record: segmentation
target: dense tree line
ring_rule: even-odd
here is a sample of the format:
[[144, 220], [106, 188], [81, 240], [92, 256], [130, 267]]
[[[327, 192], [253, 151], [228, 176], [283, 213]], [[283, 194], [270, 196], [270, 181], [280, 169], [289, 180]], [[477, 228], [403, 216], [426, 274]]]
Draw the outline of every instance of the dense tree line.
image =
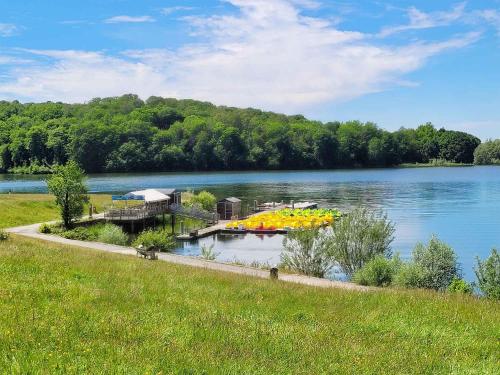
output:
[[403, 163], [427, 162], [433, 159], [444, 159], [451, 162], [472, 163], [475, 148], [480, 144], [479, 139], [466, 133], [437, 129], [430, 123], [414, 129], [402, 129], [390, 133], [369, 122], [363, 123], [357, 121], [324, 123], [308, 120], [301, 115], [289, 116], [252, 109], [241, 109], [218, 106], [204, 102], [153, 97], [143, 101], [134, 94], [111, 98], [96, 98], [85, 104], [39, 103], [0, 102], [0, 171], [11, 171], [25, 166], [46, 167], [74, 160], [87, 172], [206, 170], [334, 168], [369, 166], [391, 166]]

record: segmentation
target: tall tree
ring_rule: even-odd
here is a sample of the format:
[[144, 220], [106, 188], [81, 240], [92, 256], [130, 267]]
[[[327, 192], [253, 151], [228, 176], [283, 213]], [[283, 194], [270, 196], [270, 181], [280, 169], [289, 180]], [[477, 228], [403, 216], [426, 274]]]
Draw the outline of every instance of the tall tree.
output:
[[83, 213], [84, 205], [89, 200], [87, 187], [85, 183], [85, 174], [78, 165], [74, 161], [70, 161], [64, 166], [59, 166], [55, 168], [55, 172], [47, 182], [49, 192], [55, 196], [56, 203], [60, 210], [61, 218], [65, 227], [70, 228], [75, 219], [79, 218]]

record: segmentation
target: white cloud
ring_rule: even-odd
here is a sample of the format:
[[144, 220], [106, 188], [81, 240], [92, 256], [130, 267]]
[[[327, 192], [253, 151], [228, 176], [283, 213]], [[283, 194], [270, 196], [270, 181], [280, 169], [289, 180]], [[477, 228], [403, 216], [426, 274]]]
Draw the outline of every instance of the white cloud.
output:
[[480, 11], [476, 14], [478, 15], [479, 19], [483, 20], [487, 22], [496, 28], [497, 30], [498, 35], [500, 36], [500, 10], [488, 9], [486, 10]]
[[207, 100], [220, 104], [257, 107], [287, 112], [299, 112], [318, 104], [343, 101], [386, 89], [395, 85], [406, 84], [405, 75], [422, 67], [430, 58], [445, 51], [464, 47], [476, 41], [479, 34], [469, 34], [438, 42], [413, 42], [398, 46], [384, 45], [370, 35], [354, 31], [343, 31], [324, 19], [303, 16], [297, 1], [275, 0], [227, 0], [240, 10], [237, 14], [207, 17], [192, 17], [188, 20], [203, 42], [189, 44], [175, 51], [161, 49], [151, 50], [127, 51], [118, 56], [110, 56], [102, 52], [64, 51], [28, 51], [52, 62], [35, 66], [21, 66], [10, 72], [10, 79], [0, 83], [0, 96], [33, 100], [59, 100], [75, 102], [88, 100], [93, 97], [136, 93], [145, 98], [151, 95], [173, 96]]
[[167, 16], [177, 12], [185, 11], [189, 11], [195, 9], [194, 7], [182, 6], [175, 6], [173, 7], [167, 7], [162, 9], [161, 12], [163, 15], [167, 15]]
[[417, 30], [426, 29], [449, 25], [465, 16], [465, 12], [466, 2], [463, 2], [456, 5], [449, 11], [439, 11], [427, 13], [421, 11], [415, 7], [412, 7], [408, 10], [409, 24], [390, 27], [385, 28], [380, 32], [379, 36], [384, 37], [400, 32], [411, 30]]
[[109, 24], [122, 23], [146, 23], [155, 22], [155, 19], [150, 16], [133, 16], [121, 15], [119, 16], [115, 16], [104, 20], [104, 22]]
[[43, 65], [15, 68], [14, 73], [16, 80], [0, 85], [0, 96], [9, 95], [34, 100], [44, 100], [78, 102], [82, 102], [95, 97], [111, 96], [129, 92], [133, 92], [145, 98], [154, 92], [165, 95], [175, 94], [164, 89], [167, 85], [164, 77], [145, 64], [136, 62], [128, 62], [123, 59], [107, 56], [103, 53], [75, 51], [29, 50], [31, 54], [53, 59], [55, 63], [49, 66]]
[[18, 29], [16, 25], [7, 23], [0, 23], [0, 37], [9, 37], [15, 35], [18, 31]]

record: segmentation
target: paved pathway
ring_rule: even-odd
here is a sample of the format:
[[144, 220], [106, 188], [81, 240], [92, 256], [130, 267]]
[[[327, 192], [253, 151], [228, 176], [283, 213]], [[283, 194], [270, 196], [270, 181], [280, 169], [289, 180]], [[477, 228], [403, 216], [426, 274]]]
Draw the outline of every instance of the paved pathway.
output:
[[[41, 224], [35, 224], [24, 226], [6, 229], [7, 232], [31, 238], [90, 249], [125, 255], [136, 256], [136, 250], [131, 247], [127, 247], [95, 242], [72, 240], [53, 235], [39, 233], [38, 229]], [[254, 268], [209, 261], [198, 258], [164, 253], [158, 253], [159, 260], [177, 264], [245, 275], [263, 278], [269, 278], [269, 271]], [[342, 282], [300, 275], [280, 273], [279, 280], [289, 282], [324, 288], [339, 288], [360, 291], [368, 291], [374, 289], [347, 282]]]

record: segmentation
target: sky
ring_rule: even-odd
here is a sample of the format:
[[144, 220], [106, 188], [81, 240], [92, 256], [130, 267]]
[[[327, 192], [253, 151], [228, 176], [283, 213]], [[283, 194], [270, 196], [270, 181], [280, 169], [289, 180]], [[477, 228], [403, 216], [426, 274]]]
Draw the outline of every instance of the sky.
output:
[[204, 100], [220, 105], [257, 108], [290, 114], [302, 113], [309, 118], [323, 121], [348, 120], [372, 121], [389, 130], [416, 126], [429, 121], [440, 127], [471, 132], [483, 139], [500, 138], [500, 0], [439, 1], [433, 0], [202, 0], [84, 0], [0, 0], [0, 100], [81, 102], [94, 98], [134, 93], [145, 99], [151, 95]]

